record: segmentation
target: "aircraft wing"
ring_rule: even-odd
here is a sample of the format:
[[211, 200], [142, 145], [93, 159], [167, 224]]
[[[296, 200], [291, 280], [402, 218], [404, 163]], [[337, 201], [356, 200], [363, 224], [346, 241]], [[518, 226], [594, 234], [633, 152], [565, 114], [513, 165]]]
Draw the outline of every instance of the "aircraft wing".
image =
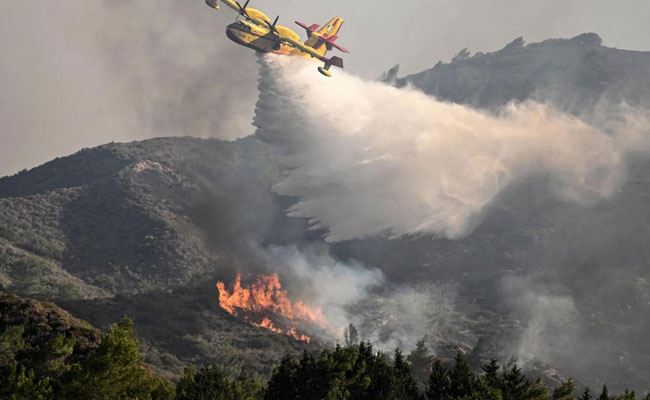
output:
[[221, 0], [222, 2], [240, 14], [241, 16], [246, 17], [247, 17], [247, 15], [241, 11], [240, 7], [238, 5], [235, 1], [231, 0]]
[[328, 58], [315, 51], [316, 50], [312, 48], [299, 41], [289, 37], [280, 37], [281, 41], [288, 43], [317, 59], [325, 63], [324, 67], [319, 67], [318, 69], [323, 75], [330, 76], [329, 70], [331, 66], [335, 66], [339, 68], [343, 68], [343, 60], [339, 57], [335, 56]]
[[280, 40], [284, 42], [288, 43], [306, 53], [310, 54], [314, 58], [316, 58], [322, 61], [327, 62], [328, 58], [320, 54], [314, 49], [295, 39], [287, 37], [281, 37]]
[[[230, 0], [220, 0], [229, 7], [237, 12], [241, 16], [247, 20], [252, 22], [258, 25], [264, 26], [271, 21], [266, 15], [259, 10], [247, 7], [249, 1], [246, 1], [243, 6], [236, 1]], [[208, 0], [206, 1], [213, 2], [217, 0]]]
[[350, 53], [348, 50], [337, 44], [332, 41], [334, 40], [329, 40], [331, 41], [327, 41], [326, 45], [328, 46], [328, 50], [331, 50], [331, 47], [333, 47], [345, 53]]

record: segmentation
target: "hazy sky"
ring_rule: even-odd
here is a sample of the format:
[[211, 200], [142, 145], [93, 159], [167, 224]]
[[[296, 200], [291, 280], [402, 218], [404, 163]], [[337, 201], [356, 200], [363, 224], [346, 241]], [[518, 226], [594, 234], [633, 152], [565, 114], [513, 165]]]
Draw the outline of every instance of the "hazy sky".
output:
[[[234, 19], [234, 13], [223, 9], [218, 12], [207, 7], [202, 0], [60, 0], [47, 2], [32, 0], [0, 0], [0, 164], [0, 175], [10, 174], [87, 147], [113, 141], [126, 141], [164, 135], [187, 135], [231, 139], [252, 133], [251, 119], [257, 94], [257, 65], [254, 53], [231, 42], [224, 35], [224, 27]], [[498, 50], [519, 35], [532, 42], [552, 37], [570, 37], [585, 32], [598, 32], [607, 46], [650, 51], [650, 1], [600, 0], [447, 0], [400, 2], [381, 0], [332, 0], [325, 2], [298, 0], [253, 0], [250, 5], [261, 9], [271, 16], [280, 15], [280, 23], [292, 27], [303, 36], [293, 20], [322, 24], [336, 14], [346, 19], [338, 41], [353, 52], [345, 57], [346, 70], [367, 77], [376, 77], [396, 63], [402, 64], [402, 74], [416, 72], [430, 67], [440, 60], [447, 61], [462, 48], [468, 47], [472, 53]]]

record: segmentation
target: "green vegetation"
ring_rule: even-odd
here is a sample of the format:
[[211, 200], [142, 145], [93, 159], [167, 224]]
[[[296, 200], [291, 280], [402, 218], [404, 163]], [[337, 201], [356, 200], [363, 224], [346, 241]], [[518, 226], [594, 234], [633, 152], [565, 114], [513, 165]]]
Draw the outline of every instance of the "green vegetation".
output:
[[52, 304], [0, 293], [0, 399], [173, 399], [173, 389], [169, 382], [147, 370], [142, 363], [132, 319], [124, 318], [118, 323], [111, 325], [107, 333], [103, 334], [85, 322], [71, 317], [67, 312]]
[[173, 390], [171, 385], [167, 380], [148, 371], [142, 364], [142, 359], [138, 351], [138, 343], [134, 331], [133, 321], [127, 317], [118, 323], [111, 325], [108, 333], [103, 336], [101, 343], [95, 352], [84, 362], [73, 367], [71, 372], [62, 378], [62, 392], [65, 398], [90, 399], [173, 399]]
[[43, 273], [45, 272], [46, 268], [45, 262], [41, 259], [35, 256], [26, 256], [26, 257], [15, 259], [10, 265], [10, 270], [13, 274], [16, 289], [25, 293], [38, 293], [42, 291], [44, 286], [42, 280]]
[[26, 333], [25, 328], [20, 326], [9, 326], [0, 336], [0, 398], [23, 399], [172, 399], [174, 390], [169, 382], [145, 369], [141, 362], [141, 357], [138, 352], [138, 342], [134, 333], [132, 320], [125, 318], [118, 323], [110, 326], [109, 332], [102, 336], [100, 345], [87, 357], [80, 357], [75, 351], [79, 344], [76, 338], [62, 333], [55, 333], [39, 343]]
[[[178, 382], [186, 365], [209, 363], [231, 379], [247, 371], [256, 379], [265, 383], [285, 353], [293, 354], [300, 368], [300, 355], [306, 347], [314, 355], [315, 369], [319, 372], [320, 348], [252, 327], [220, 311], [215, 303], [214, 282], [234, 271], [245, 270], [255, 252], [245, 243], [292, 243], [293, 237], [302, 238], [302, 221], [284, 218], [285, 199], [275, 197], [267, 190], [279, 171], [272, 152], [252, 138], [231, 143], [185, 138], [166, 138], [128, 144], [112, 144], [59, 159], [28, 172], [0, 180], [0, 290], [53, 300], [97, 326], [106, 327], [126, 314], [136, 319], [144, 363], [174, 382]], [[423, 238], [404, 241], [376, 239], [334, 249], [369, 265], [376, 265], [390, 277], [401, 273], [403, 265], [423, 266], [413, 270], [412, 280], [444, 274], [480, 291], [468, 297], [478, 309], [477, 318], [459, 313], [449, 317], [459, 323], [434, 342], [428, 342], [445, 361], [452, 360], [457, 343], [472, 344], [477, 337], [497, 338], [496, 343], [506, 342], [517, 326], [515, 316], [496, 313], [490, 304], [500, 299], [490, 282], [519, 265], [557, 264], [564, 282], [574, 282], [576, 277], [598, 276], [597, 288], [606, 283], [608, 290], [593, 291], [594, 281], [580, 279], [579, 293], [585, 296], [585, 314], [593, 337], [574, 358], [583, 360], [584, 348], [598, 348], [603, 360], [613, 360], [612, 355], [632, 354], [615, 366], [585, 362], [579, 380], [588, 380], [594, 390], [585, 394], [579, 382], [573, 390], [569, 382], [559, 393], [547, 388], [547, 395], [559, 398], [601, 398], [600, 377], [605, 377], [617, 393], [623, 384], [644, 388], [649, 358], [646, 341], [641, 340], [649, 287], [643, 260], [648, 258], [643, 239], [649, 222], [638, 211], [647, 205], [647, 167], [640, 167], [631, 173], [633, 185], [626, 186], [625, 196], [609, 203], [608, 208], [557, 208], [533, 186], [520, 188], [499, 206], [487, 227], [464, 241], [448, 241]], [[48, 379], [50, 387], [61, 374], [69, 376], [99, 347], [101, 332], [78, 326], [72, 332], [37, 328], [54, 325], [46, 317], [29, 323], [22, 315], [10, 331], [5, 330], [6, 311], [0, 308], [0, 334], [4, 335], [1, 354], [14, 354], [14, 360], [1, 360], [2, 372], [12, 373], [14, 390], [32, 390], [23, 397], [35, 398], [41, 380]], [[421, 394], [426, 393], [434, 359], [423, 344], [406, 357]], [[487, 375], [478, 364], [498, 354], [494, 346], [483, 351], [477, 346], [468, 357], [472, 371], [481, 373], [470, 380], [471, 387]], [[604, 269], [606, 265], [637, 265], [636, 275]], [[46, 364], [27, 360], [49, 347], [53, 353]], [[572, 237], [571, 247], [588, 249], [566, 259], [564, 240]], [[630, 234], [602, 229], [616, 219]], [[357, 346], [360, 335], [349, 328], [346, 345]], [[600, 274], [591, 274], [592, 262], [583, 262], [583, 254], [599, 266]], [[491, 380], [501, 379], [504, 370], [498, 365]], [[448, 374], [454, 365], [440, 362]], [[439, 378], [446, 383], [444, 371], [438, 367]], [[521, 209], [535, 203], [534, 213]], [[391, 357], [384, 357], [387, 366], [393, 368]], [[527, 372], [533, 383], [539, 374]], [[566, 229], [566, 235], [556, 235], [557, 229]], [[15, 372], [7, 367], [16, 360]], [[568, 214], [572, 224], [562, 222]], [[425, 268], [435, 255], [437, 261]], [[626, 251], [617, 251], [624, 242]]]
[[287, 208], [279, 203], [268, 187], [277, 180], [278, 170], [274, 154], [260, 141], [251, 138], [234, 142], [188, 138], [162, 138], [129, 144], [109, 144], [54, 160], [31, 171], [0, 179], [0, 291], [57, 303], [95, 326], [106, 328], [126, 314], [140, 322], [138, 334], [145, 363], [167, 378], [178, 381], [186, 365], [209, 363], [225, 367], [229, 376], [238, 376], [244, 367], [254, 376], [269, 377], [274, 364], [286, 353], [300, 354], [304, 348], [316, 348], [237, 321], [215, 306], [215, 281], [228, 279], [232, 271], [242, 269], [253, 252], [253, 243], [263, 242], [260, 236], [286, 237], [296, 231], [295, 226], [269, 228]]
[[297, 398], [316, 399], [419, 399], [420, 395], [409, 365], [404, 359], [399, 351], [395, 351], [395, 361], [391, 364], [382, 353], [373, 353], [372, 346], [362, 343], [357, 346], [343, 348], [339, 346], [332, 352], [324, 349], [316, 359], [309, 351], [304, 353], [300, 361], [291, 356], [286, 356], [275, 369], [269, 382], [264, 399], [293, 399]]
[[245, 400], [260, 399], [262, 395], [262, 388], [260, 384], [246, 373], [242, 373], [237, 379], [233, 380], [229, 379], [222, 368], [207, 364], [198, 372], [194, 366], [188, 367], [180, 381], [176, 387], [175, 396], [175, 400], [201, 400], [205, 399], [224, 400]]
[[[579, 391], [574, 380], [569, 379], [553, 389], [542, 384], [540, 380], [532, 381], [514, 364], [502, 366], [493, 360], [483, 365], [479, 373], [475, 372], [462, 354], [458, 353], [452, 363], [447, 364], [429, 354], [422, 341], [407, 358], [398, 349], [391, 355], [375, 351], [370, 343], [357, 343], [352, 327], [347, 329], [348, 344], [316, 353], [305, 350], [300, 358], [288, 354], [275, 366], [266, 386], [243, 370], [233, 379], [233, 372], [213, 364], [206, 364], [200, 369], [190, 366], [186, 368], [175, 389], [169, 380], [151, 371], [144, 365], [133, 321], [128, 316], [111, 325], [104, 335], [83, 321], [72, 318], [68, 313], [54, 305], [0, 293], [0, 399], [48, 399], [231, 400], [319, 399], [430, 400], [637, 400], [635, 393], [627, 390], [620, 395], [610, 396], [605, 385], [597, 397], [588, 388]], [[643, 399], [650, 400], [650, 394]]]

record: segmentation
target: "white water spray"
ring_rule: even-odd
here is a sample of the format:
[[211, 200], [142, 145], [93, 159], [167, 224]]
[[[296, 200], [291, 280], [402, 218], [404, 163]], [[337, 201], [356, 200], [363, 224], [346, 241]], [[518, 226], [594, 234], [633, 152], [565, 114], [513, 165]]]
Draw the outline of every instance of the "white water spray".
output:
[[564, 195], [577, 201], [608, 196], [621, 186], [624, 175], [624, 157], [629, 137], [604, 131], [538, 103], [511, 104], [495, 115], [458, 105], [442, 102], [411, 89], [399, 89], [376, 82], [368, 81], [337, 71], [333, 79], [325, 79], [317, 74], [313, 63], [287, 57], [268, 56], [261, 58], [260, 94], [254, 122], [258, 137], [283, 149], [284, 178], [273, 188], [278, 194], [298, 197], [298, 201], [289, 211], [289, 215], [309, 218], [313, 228], [326, 228], [328, 241], [340, 241], [380, 234], [396, 237], [412, 234], [435, 234], [457, 239], [469, 233], [476, 225], [485, 209], [506, 186], [517, 180], [533, 174], [546, 174], [561, 188]]

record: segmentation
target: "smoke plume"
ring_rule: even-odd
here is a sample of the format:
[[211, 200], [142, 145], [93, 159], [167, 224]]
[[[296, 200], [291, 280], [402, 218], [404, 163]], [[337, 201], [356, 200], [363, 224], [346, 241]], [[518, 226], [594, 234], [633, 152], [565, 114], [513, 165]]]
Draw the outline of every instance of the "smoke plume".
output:
[[369, 291], [384, 284], [384, 277], [382, 272], [376, 269], [367, 268], [359, 263], [353, 262], [344, 263], [334, 260], [327, 252], [323, 246], [313, 245], [301, 249], [296, 246], [274, 246], [266, 249], [268, 269], [290, 277], [288, 287], [291, 293], [300, 298], [308, 298], [310, 304], [318, 305], [326, 318], [332, 338], [339, 339], [344, 327], [350, 322], [349, 307], [365, 299]]
[[419, 285], [396, 285], [386, 282], [385, 276], [379, 269], [367, 267], [356, 261], [341, 262], [334, 259], [329, 253], [327, 247], [321, 244], [314, 243], [301, 246], [272, 246], [264, 250], [266, 268], [287, 277], [284, 281], [290, 293], [298, 299], [306, 299], [308, 304], [318, 305], [326, 319], [329, 330], [325, 334], [335, 341], [340, 342], [343, 329], [352, 322], [359, 330], [362, 340], [369, 341], [378, 348], [390, 352], [396, 348], [413, 349], [416, 341], [432, 333], [453, 336], [453, 332], [458, 330], [460, 316], [455, 306], [455, 291], [450, 285], [442, 286], [431, 283], [423, 283]]
[[228, 41], [224, 35], [226, 24], [232, 21], [208, 8], [203, 2], [108, 0], [90, 2], [78, 0], [63, 0], [55, 2], [0, 2], [0, 49], [4, 55], [0, 67], [0, 88], [3, 94], [0, 117], [3, 122], [3, 145], [0, 151], [0, 177], [78, 150], [112, 141], [128, 141], [168, 135], [183, 135], [232, 139], [249, 135], [253, 129], [250, 125], [256, 95], [256, 67], [253, 54]]
[[[608, 196], [619, 188], [625, 175], [625, 154], [632, 142], [638, 147], [639, 133], [648, 125], [635, 120], [629, 125], [627, 119], [611, 122], [608, 130], [600, 129], [539, 103], [510, 104], [496, 116], [463, 106], [442, 102], [411, 89], [397, 89], [377, 82], [365, 81], [337, 70], [334, 79], [325, 79], [317, 74], [313, 63], [270, 56], [261, 59], [260, 93], [255, 118], [258, 137], [283, 149], [284, 178], [274, 188], [278, 194], [298, 197], [298, 202], [289, 211], [289, 215], [309, 218], [313, 228], [325, 228], [327, 240], [333, 242], [384, 234], [393, 237], [417, 234], [435, 234], [454, 239], [465, 236], [475, 227], [486, 209], [506, 186], [525, 177], [536, 174], [549, 175], [561, 195], [576, 201], [585, 202]], [[624, 130], [625, 134], [611, 133]]]
[[[510, 350], [518, 357], [519, 361], [525, 365], [534, 360], [557, 360], [565, 358], [570, 354], [576, 355], [578, 349], [577, 344], [580, 332], [579, 313], [573, 297], [566, 293], [562, 294], [549, 292], [548, 284], [545, 289], [521, 277], [504, 277], [503, 282], [503, 288], [516, 312], [526, 322], [515, 349]], [[585, 361], [582, 367], [589, 367]], [[562, 365], [568, 365], [564, 359]]]

